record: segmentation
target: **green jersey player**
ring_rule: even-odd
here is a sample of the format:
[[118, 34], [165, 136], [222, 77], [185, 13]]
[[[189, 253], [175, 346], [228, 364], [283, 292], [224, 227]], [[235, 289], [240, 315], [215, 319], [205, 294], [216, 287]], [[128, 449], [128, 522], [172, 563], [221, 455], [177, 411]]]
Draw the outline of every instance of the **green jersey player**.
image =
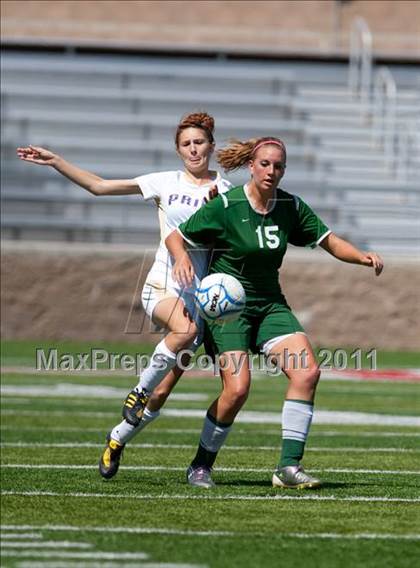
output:
[[278, 184], [284, 173], [286, 165], [286, 148], [281, 140], [271, 137], [243, 142], [236, 141], [218, 153], [218, 162], [228, 171], [248, 164], [252, 179], [243, 186], [236, 187], [199, 210], [167, 238], [166, 244], [175, 261], [173, 271], [174, 279], [187, 286], [195, 274], [187, 250], [195, 246], [211, 246], [213, 250], [210, 272], [223, 272], [236, 277], [243, 285], [247, 295], [246, 307], [238, 320], [221, 325], [208, 324], [214, 349], [221, 359], [223, 391], [208, 409], [197, 453], [187, 472], [187, 480], [192, 485], [208, 488], [214, 485], [211, 476], [211, 468], [237, 414], [247, 398], [250, 385], [248, 350], [263, 352], [283, 370], [289, 381], [283, 408], [282, 424], [283, 440], [279, 464], [273, 475], [273, 486], [291, 488], [313, 488], [321, 485], [320, 481], [306, 473], [300, 464], [313, 413], [313, 400], [320, 373], [312, 347], [302, 327], [288, 305], [279, 285], [278, 271], [289, 243], [300, 246], [320, 246], [340, 260], [373, 267], [379, 275], [384, 264], [376, 253], [365, 253], [333, 234], [310, 208], [300, 199], [279, 189]]
[[214, 246], [210, 273], [226, 273], [236, 277], [242, 284], [246, 292], [247, 304], [243, 316], [237, 321], [221, 326], [217, 324], [210, 325], [217, 352], [221, 353], [238, 349], [246, 351], [250, 346], [256, 352], [257, 347], [280, 332], [289, 333], [303, 330], [288, 306], [280, 288], [278, 270], [282, 263], [288, 244], [315, 246], [330, 233], [327, 227], [303, 201], [279, 189], [278, 188], [266, 214], [262, 214], [250, 207], [248, 199], [248, 185], [235, 187], [225, 195], [218, 197], [198, 215], [194, 215], [179, 227], [184, 239], [192, 246]]

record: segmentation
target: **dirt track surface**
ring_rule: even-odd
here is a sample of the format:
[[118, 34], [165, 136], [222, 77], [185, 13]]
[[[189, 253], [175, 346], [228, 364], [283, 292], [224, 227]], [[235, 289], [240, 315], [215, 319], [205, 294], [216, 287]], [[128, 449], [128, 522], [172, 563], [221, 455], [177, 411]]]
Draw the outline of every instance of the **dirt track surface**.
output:
[[[103, 256], [96, 254], [48, 254], [44, 252], [26, 252], [10, 251], [2, 255], [2, 336], [9, 339], [100, 340], [138, 342], [158, 340], [159, 336], [151, 335], [149, 321], [140, 305], [141, 286], [152, 259], [140, 253]], [[322, 258], [323, 252], [314, 252], [299, 258], [286, 258], [281, 274], [282, 286], [290, 305], [301, 320], [314, 344], [324, 346], [418, 350], [420, 346], [420, 304], [418, 296], [420, 273], [420, 264], [388, 264], [380, 277], [376, 279], [372, 270]]]

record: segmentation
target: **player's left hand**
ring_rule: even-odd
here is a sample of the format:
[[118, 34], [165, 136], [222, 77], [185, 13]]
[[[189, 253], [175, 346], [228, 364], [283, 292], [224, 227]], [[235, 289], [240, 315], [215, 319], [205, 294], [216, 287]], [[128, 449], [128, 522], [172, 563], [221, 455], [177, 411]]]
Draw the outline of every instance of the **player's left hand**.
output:
[[384, 265], [383, 259], [377, 253], [373, 252], [366, 252], [363, 257], [361, 263], [366, 266], [370, 266], [374, 268], [375, 272], [375, 273], [378, 277], [381, 273], [383, 269]]

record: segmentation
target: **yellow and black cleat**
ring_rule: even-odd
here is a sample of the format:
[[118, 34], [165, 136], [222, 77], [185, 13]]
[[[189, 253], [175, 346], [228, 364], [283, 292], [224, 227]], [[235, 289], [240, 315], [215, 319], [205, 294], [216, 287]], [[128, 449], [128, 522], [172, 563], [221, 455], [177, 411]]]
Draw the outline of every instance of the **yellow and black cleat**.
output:
[[149, 395], [143, 390], [139, 392], [132, 390], [128, 395], [125, 401], [123, 406], [122, 415], [127, 422], [133, 426], [137, 426], [139, 425], [149, 398]]
[[102, 455], [99, 461], [99, 471], [101, 476], [106, 479], [109, 479], [116, 475], [118, 470], [122, 453], [125, 446], [112, 439], [108, 433], [106, 440], [106, 445]]

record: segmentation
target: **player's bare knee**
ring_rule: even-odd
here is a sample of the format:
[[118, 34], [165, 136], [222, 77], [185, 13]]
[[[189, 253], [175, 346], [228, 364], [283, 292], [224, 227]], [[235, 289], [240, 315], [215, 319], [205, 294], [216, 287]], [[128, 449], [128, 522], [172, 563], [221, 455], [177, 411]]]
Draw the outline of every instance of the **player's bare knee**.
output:
[[182, 335], [185, 335], [187, 343], [193, 341], [197, 334], [198, 334], [198, 330], [197, 326], [194, 322], [190, 322], [188, 321], [183, 327], [182, 331]]
[[249, 388], [245, 386], [239, 385], [229, 389], [228, 394], [231, 406], [234, 408], [241, 408], [247, 400], [249, 392]]
[[316, 387], [320, 377], [320, 370], [317, 364], [315, 363], [306, 368], [305, 370], [293, 371], [285, 371], [288, 378], [292, 384], [300, 389], [304, 389], [309, 392], [313, 393]]
[[315, 388], [319, 380], [320, 376], [320, 370], [317, 364], [315, 363], [308, 368], [303, 375], [301, 381], [309, 388]]
[[193, 342], [198, 334], [197, 326], [193, 323], [188, 323], [190, 324], [178, 330], [174, 334], [174, 340], [177, 346], [177, 350], [184, 349], [190, 346]]

